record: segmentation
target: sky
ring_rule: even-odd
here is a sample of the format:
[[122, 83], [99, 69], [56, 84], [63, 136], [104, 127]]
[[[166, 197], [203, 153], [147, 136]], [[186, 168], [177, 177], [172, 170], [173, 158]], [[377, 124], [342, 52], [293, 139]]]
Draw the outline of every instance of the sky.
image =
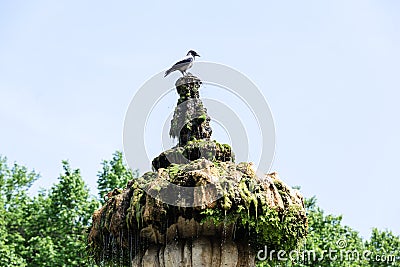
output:
[[[239, 70], [252, 80], [263, 93], [273, 113], [276, 131], [276, 150], [273, 168], [288, 185], [299, 186], [306, 197], [316, 196], [319, 204], [327, 213], [342, 214], [344, 223], [359, 231], [363, 237], [368, 238], [372, 227], [387, 228], [399, 234], [400, 208], [398, 204], [400, 144], [399, 104], [400, 94], [400, 1], [391, 0], [378, 1], [360, 0], [304, 1], [260, 1], [255, 3], [211, 1], [194, 2], [182, 1], [117, 1], [17, 1], [0, 2], [0, 154], [41, 174], [41, 178], [33, 185], [32, 192], [52, 186], [62, 170], [60, 161], [67, 159], [74, 168], [79, 168], [86, 183], [95, 195], [97, 174], [101, 167], [101, 160], [112, 158], [112, 153], [122, 149], [122, 136], [125, 113], [132, 98], [143, 83], [155, 74], [166, 69], [190, 49], [195, 49], [201, 56], [201, 60], [221, 63]], [[167, 108], [174, 108], [174, 98]], [[180, 73], [173, 73], [172, 77], [178, 78]]]

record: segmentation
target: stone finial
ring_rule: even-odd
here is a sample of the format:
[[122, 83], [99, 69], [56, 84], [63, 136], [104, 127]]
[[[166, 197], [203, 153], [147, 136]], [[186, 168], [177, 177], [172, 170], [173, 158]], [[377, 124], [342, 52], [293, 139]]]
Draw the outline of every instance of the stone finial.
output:
[[178, 138], [178, 146], [185, 146], [189, 141], [200, 140], [209, 140], [211, 136], [212, 132], [209, 122], [210, 122], [210, 118], [207, 113], [207, 111], [199, 97], [199, 89], [202, 83], [200, 79], [192, 75], [188, 75], [178, 79], [175, 85], [179, 96], [178, 103], [171, 121], [170, 136], [174, 138]]

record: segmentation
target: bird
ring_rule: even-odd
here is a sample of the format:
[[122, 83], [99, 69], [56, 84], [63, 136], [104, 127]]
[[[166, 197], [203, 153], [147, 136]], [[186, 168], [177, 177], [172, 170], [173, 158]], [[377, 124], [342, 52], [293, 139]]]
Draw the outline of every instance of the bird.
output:
[[193, 50], [189, 50], [186, 56], [186, 57], [174, 64], [171, 68], [166, 71], [164, 77], [165, 77], [171, 73], [172, 72], [178, 70], [182, 73], [183, 76], [187, 75], [186, 71], [193, 66], [193, 62], [194, 62], [196, 56], [199, 57], [201, 56], [196, 52]]

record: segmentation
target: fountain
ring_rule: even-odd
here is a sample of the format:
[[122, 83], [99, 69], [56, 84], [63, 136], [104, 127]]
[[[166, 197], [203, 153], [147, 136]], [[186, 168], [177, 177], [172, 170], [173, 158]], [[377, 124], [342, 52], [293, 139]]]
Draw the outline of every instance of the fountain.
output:
[[234, 154], [230, 146], [211, 139], [212, 130], [209, 124], [210, 118], [199, 96], [199, 90], [202, 83], [196, 76], [188, 75], [177, 80], [176, 87], [179, 96], [178, 103], [171, 122], [170, 135], [178, 140], [178, 145], [163, 152], [152, 161], [153, 170], [146, 173], [141, 177], [130, 181], [123, 190], [114, 190], [105, 205], [93, 214], [93, 220], [88, 239], [88, 251], [97, 264], [105, 266], [139, 266], [170, 267], [185, 266], [255, 266], [256, 254], [267, 246], [269, 251], [290, 251], [298, 248], [307, 233], [307, 219], [303, 199], [299, 191], [287, 186], [274, 172], [261, 177], [257, 176], [250, 163], [244, 162], [236, 164]]

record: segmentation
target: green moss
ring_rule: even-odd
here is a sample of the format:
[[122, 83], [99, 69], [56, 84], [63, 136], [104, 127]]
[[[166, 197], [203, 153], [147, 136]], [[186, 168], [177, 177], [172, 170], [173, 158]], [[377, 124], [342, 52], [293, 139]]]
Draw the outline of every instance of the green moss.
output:
[[206, 120], [207, 119], [207, 115], [208, 114], [204, 113], [198, 117], [199, 121], [202, 122]]
[[215, 141], [190, 139], [185, 146], [181, 147], [176, 147], [165, 151], [155, 158], [153, 159], [152, 164], [153, 167], [156, 171], [160, 168], [168, 168], [172, 164], [182, 164], [188, 161], [194, 161], [198, 159], [203, 158], [215, 162], [234, 162], [234, 155], [231, 148], [228, 144], [221, 144]]
[[[246, 229], [249, 234], [250, 238], [249, 242], [254, 249], [262, 249], [266, 244], [269, 248], [278, 250], [283, 249], [288, 251], [293, 249], [297, 249], [303, 239], [307, 233], [307, 223], [303, 207], [293, 204], [289, 206], [286, 202], [286, 207], [282, 209], [278, 207], [271, 207], [267, 204], [266, 195], [262, 187], [257, 185], [254, 178], [244, 175], [237, 185], [230, 179], [220, 179], [221, 185], [224, 191], [223, 198], [218, 201], [220, 209], [207, 209], [201, 213], [205, 216], [203, 221], [212, 221], [217, 224], [228, 221], [235, 224], [237, 229]], [[278, 186], [285, 197], [290, 197], [289, 191], [281, 182]], [[242, 163], [238, 168], [244, 171], [248, 169], [248, 163]], [[231, 221], [234, 217], [237, 220]]]
[[224, 198], [224, 200], [222, 204], [222, 208], [225, 210], [230, 210], [232, 206], [232, 202], [228, 196], [226, 195], [222, 198]]
[[211, 221], [216, 225], [223, 223], [230, 223], [235, 224], [237, 228], [247, 229], [251, 238], [249, 241], [250, 245], [255, 249], [261, 249], [266, 245], [270, 248], [280, 250], [280, 249], [289, 250], [297, 249], [301, 243], [302, 238], [306, 236], [307, 232], [307, 228], [303, 221], [299, 219], [299, 207], [293, 206], [283, 213], [276, 209], [272, 209], [264, 208], [262, 213], [257, 217], [247, 210], [249, 209], [242, 205], [237, 205], [235, 209], [225, 213], [217, 209], [207, 209], [201, 212], [205, 216], [202, 222]]
[[181, 166], [177, 164], [171, 164], [168, 168], [168, 172], [170, 177], [176, 177], [178, 173], [180, 170], [180, 168]]
[[142, 206], [143, 199], [145, 195], [143, 190], [139, 188], [135, 188], [133, 192], [132, 196], [130, 200], [130, 204], [128, 209], [127, 212], [126, 220], [128, 228], [135, 220], [137, 227], [140, 227], [143, 210], [143, 204]]

